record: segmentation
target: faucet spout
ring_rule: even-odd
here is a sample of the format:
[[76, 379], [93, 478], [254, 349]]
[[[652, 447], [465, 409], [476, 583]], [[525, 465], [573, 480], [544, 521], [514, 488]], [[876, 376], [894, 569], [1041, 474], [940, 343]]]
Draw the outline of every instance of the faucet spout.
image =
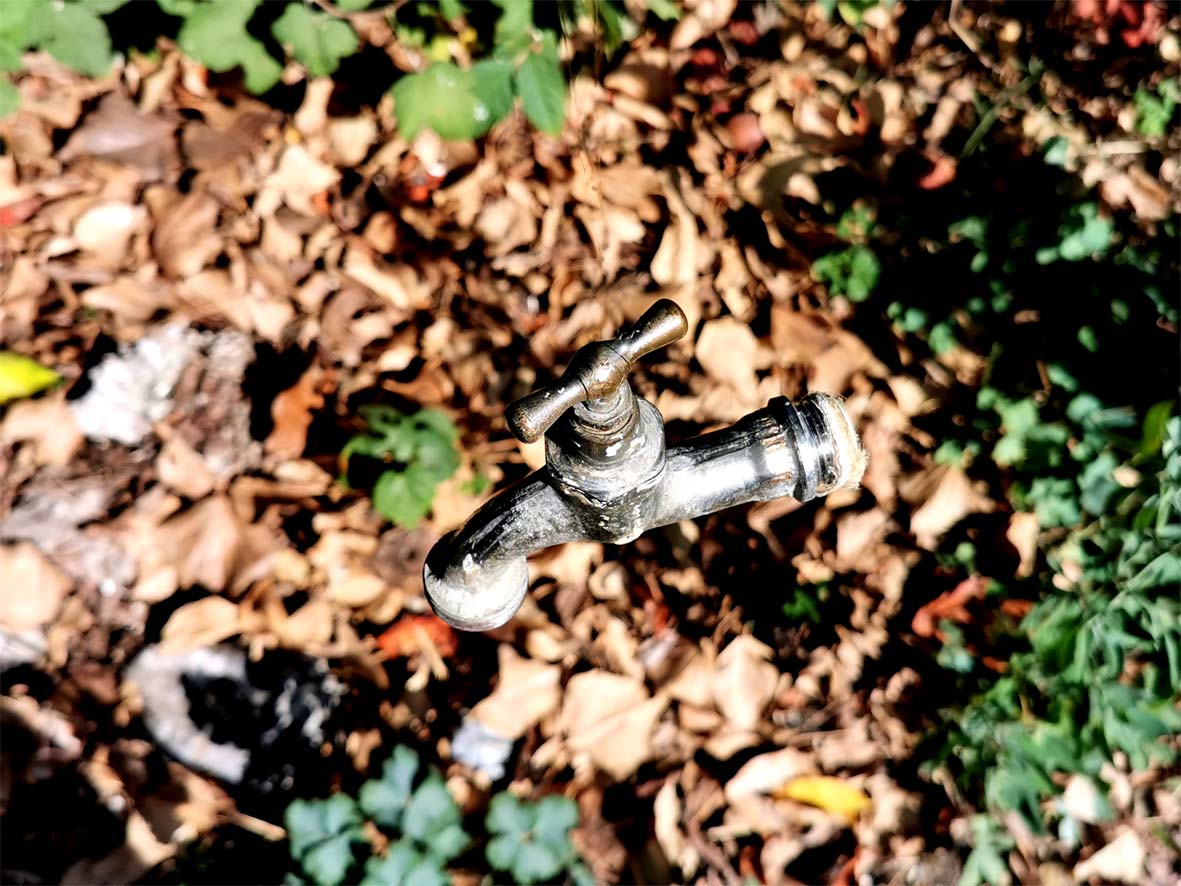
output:
[[558, 492], [549, 468], [541, 468], [492, 499], [473, 514], [459, 530], [442, 538], [430, 551], [424, 569], [424, 585], [428, 600], [440, 617], [457, 628], [474, 631], [489, 630], [507, 622], [522, 603], [528, 587], [527, 557], [533, 552], [582, 537], [579, 518], [570, 503]]

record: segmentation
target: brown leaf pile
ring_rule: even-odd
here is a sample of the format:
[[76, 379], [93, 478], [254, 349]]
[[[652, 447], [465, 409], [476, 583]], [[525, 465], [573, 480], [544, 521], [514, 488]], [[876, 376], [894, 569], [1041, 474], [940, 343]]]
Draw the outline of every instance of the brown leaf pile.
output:
[[[49, 692], [19, 683], [2, 702], [39, 746], [4, 768], [2, 797], [74, 765], [101, 797], [119, 795], [126, 845], [60, 859], [76, 881], [133, 879], [175, 855], [182, 843], [232, 821], [273, 839], [275, 825], [242, 815], [214, 782], [171, 763], [163, 780], [139, 778], [151, 743], [92, 732], [82, 700], [101, 700], [120, 729], [137, 720], [121, 670], [146, 640], [179, 651], [230, 641], [262, 658], [281, 648], [328, 659], [352, 681], [381, 692], [380, 722], [357, 724], [346, 745], [362, 771], [403, 733], [444, 758], [460, 708], [498, 736], [520, 742], [511, 772], [522, 787], [566, 790], [584, 809], [578, 847], [604, 882], [661, 876], [719, 882], [932, 875], [948, 816], [896, 772], [914, 749], [929, 702], [919, 673], [882, 659], [898, 630], [936, 636], [939, 620], [970, 621], [985, 580], [906, 601], [910, 573], [950, 530], [998, 506], [961, 471], [933, 463], [933, 437], [914, 424], [954, 382], [983, 370], [965, 351], [919, 367], [902, 351], [864, 342], [846, 328], [851, 305], [825, 295], [809, 274], [810, 257], [832, 236], [811, 220], [826, 199], [824, 176], [851, 170], [882, 186], [936, 190], [955, 179], [956, 164], [940, 147], [975, 94], [972, 80], [935, 72], [955, 42], [941, 14], [912, 37], [907, 64], [898, 64], [901, 5], [876, 7], [859, 35], [794, 4], [738, 13], [732, 2], [693, 2], [666, 45], [642, 35], [602, 83], [583, 76], [571, 82], [569, 123], [560, 139], [533, 132], [513, 115], [478, 146], [399, 136], [387, 103], [344, 112], [327, 84], [310, 82], [293, 114], [211, 85], [188, 60], [139, 57], [101, 85], [80, 81], [41, 57], [21, 82], [23, 112], [0, 126], [8, 151], [0, 159], [0, 343], [58, 369], [69, 390], [10, 407], [0, 419], [0, 576], [4, 655], [54, 676]], [[541, 464], [541, 450], [511, 441], [502, 418], [506, 403], [557, 373], [574, 350], [640, 315], [658, 296], [674, 299], [689, 315], [691, 334], [634, 374], [637, 390], [658, 405], [676, 436], [721, 426], [777, 397], [816, 390], [845, 395], [871, 457], [863, 488], [805, 508], [784, 500], [665, 528], [619, 550], [575, 543], [532, 560], [533, 592], [515, 620], [487, 639], [455, 635], [429, 615], [420, 580], [423, 553], [483, 501], [469, 491], [477, 474], [498, 486]], [[439, 489], [429, 524], [415, 532], [388, 526], [361, 495], [336, 485], [337, 454], [369, 401], [445, 408], [460, 428], [464, 467]], [[134, 445], [82, 434], [73, 411], [103, 360], [171, 325], [200, 331]], [[1133, 157], [1115, 159], [1064, 133], [1108, 201], [1151, 218], [1177, 204], [1176, 163], [1150, 175]], [[780, 612], [796, 586], [828, 586], [848, 599], [846, 623], [793, 625]], [[1021, 514], [1003, 528], [1028, 576], [1040, 527]], [[777, 55], [749, 61], [709, 48], [778, 41]], [[1062, 133], [1062, 123], [1028, 116], [1022, 124], [1033, 145]], [[605, 797], [611, 785], [627, 786], [627, 822]], [[452, 773], [485, 792], [479, 773], [452, 762]], [[163, 809], [183, 826], [158, 827]]]

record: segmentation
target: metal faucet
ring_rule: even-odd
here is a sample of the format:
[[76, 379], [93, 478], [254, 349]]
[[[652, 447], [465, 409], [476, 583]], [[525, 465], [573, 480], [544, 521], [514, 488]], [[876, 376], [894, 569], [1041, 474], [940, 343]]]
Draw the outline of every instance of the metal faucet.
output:
[[675, 342], [688, 331], [685, 315], [673, 301], [659, 300], [631, 328], [612, 340], [584, 345], [555, 384], [532, 393], [508, 406], [507, 425], [518, 439], [529, 444], [546, 435], [546, 465], [482, 505], [460, 529], [442, 538], [429, 553], [424, 570], [425, 591], [434, 611], [449, 624], [465, 630], [486, 630], [505, 624], [520, 607], [528, 588], [527, 556], [542, 549], [577, 540], [624, 544], [648, 530], [744, 503], [790, 496], [802, 502], [860, 483], [867, 458], [841, 399], [812, 393], [795, 403], [781, 397], [726, 428], [666, 447], [663, 419], [656, 407], [633, 393], [626, 375], [642, 355]]

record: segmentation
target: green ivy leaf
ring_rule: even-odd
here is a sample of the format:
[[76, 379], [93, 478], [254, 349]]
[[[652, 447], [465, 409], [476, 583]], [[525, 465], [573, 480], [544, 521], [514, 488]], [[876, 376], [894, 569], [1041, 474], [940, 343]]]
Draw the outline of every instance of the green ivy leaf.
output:
[[0, 17], [0, 45], [6, 46], [9, 53], [15, 52], [19, 56], [20, 52], [39, 44], [50, 35], [53, 11], [48, 0], [3, 0], [4, 15]]
[[272, 35], [288, 49], [297, 61], [304, 65], [313, 78], [329, 76], [336, 71], [342, 59], [348, 57], [357, 49], [358, 41], [356, 34], [348, 23], [320, 11], [312, 10], [297, 2], [288, 5], [281, 16], [272, 24]]
[[501, 9], [501, 13], [497, 20], [494, 35], [495, 54], [501, 58], [513, 58], [531, 46], [535, 29], [533, 23], [533, 0], [493, 0], [493, 3]]
[[412, 783], [419, 769], [419, 758], [415, 751], [403, 745], [397, 745], [383, 766], [382, 778], [368, 781], [362, 786], [359, 797], [360, 806], [364, 813], [381, 826], [395, 828], [400, 824], [401, 816], [412, 793]]
[[527, 119], [541, 131], [554, 135], [560, 134], [565, 119], [566, 85], [557, 52], [556, 40], [552, 32], [546, 32], [541, 51], [530, 54], [516, 72], [516, 92], [521, 97], [523, 109]]
[[352, 844], [364, 842], [361, 817], [355, 802], [345, 794], [336, 794], [326, 800], [296, 800], [289, 805], [284, 817], [293, 856], [319, 886], [334, 886], [344, 881], [353, 862]]
[[416, 527], [430, 510], [436, 484], [428, 473], [414, 467], [409, 467], [403, 471], [384, 471], [374, 485], [372, 497], [373, 504], [377, 511], [396, 524], [408, 529]]
[[471, 71], [473, 95], [487, 107], [490, 119], [494, 122], [504, 118], [512, 109], [514, 97], [511, 66], [505, 61], [494, 59], [485, 59], [475, 64]]
[[[32, 359], [19, 354], [7, 351], [0, 351], [0, 404], [31, 396], [57, 383], [61, 377], [54, 371]], [[0, 102], [4, 98], [0, 92]], [[9, 83], [5, 80], [0, 82]]]
[[127, 4], [131, 0], [72, 0], [75, 4], [84, 8], [97, 15], [107, 15], [117, 10]]
[[490, 839], [485, 848], [485, 855], [491, 867], [498, 871], [511, 871], [520, 843], [518, 839], [510, 834], [500, 834]]
[[333, 5], [342, 12], [355, 12], [364, 10], [370, 6], [373, 0], [334, 0]]
[[183, 51], [211, 71], [225, 72], [241, 66], [245, 86], [253, 93], [266, 92], [278, 82], [283, 67], [267, 53], [263, 44], [248, 33], [247, 24], [261, 0], [206, 0], [191, 8], [178, 35], [178, 43]]
[[467, 140], [483, 135], [499, 119], [487, 97], [489, 93], [495, 94], [496, 88], [492, 87], [487, 91], [475, 81], [472, 71], [465, 71], [448, 62], [437, 62], [421, 73], [405, 75], [395, 83], [391, 90], [395, 104], [394, 110], [400, 133], [407, 139], [411, 139], [423, 129], [428, 128], [447, 140]]
[[51, 7], [53, 11], [48, 34], [43, 44], [44, 48], [59, 61], [81, 74], [92, 77], [102, 76], [110, 69], [112, 54], [110, 38], [106, 26], [95, 13], [78, 4], [67, 4], [60, 7]]

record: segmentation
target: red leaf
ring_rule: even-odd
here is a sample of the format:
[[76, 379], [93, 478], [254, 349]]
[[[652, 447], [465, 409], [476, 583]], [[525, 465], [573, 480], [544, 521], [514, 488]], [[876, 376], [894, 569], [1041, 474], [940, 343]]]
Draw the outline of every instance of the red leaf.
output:
[[981, 576], [973, 576], [964, 580], [952, 590], [944, 593], [921, 608], [915, 615], [912, 621], [912, 630], [917, 636], [928, 638], [935, 635], [938, 622], [944, 619], [960, 623], [969, 623], [972, 619], [966, 607], [967, 603], [983, 598], [990, 582], [989, 578]]
[[409, 615], [403, 617], [379, 636], [377, 642], [380, 649], [392, 658], [406, 657], [421, 652], [423, 642], [430, 642], [442, 658], [455, 655], [457, 645], [456, 635], [451, 627], [434, 615]]

